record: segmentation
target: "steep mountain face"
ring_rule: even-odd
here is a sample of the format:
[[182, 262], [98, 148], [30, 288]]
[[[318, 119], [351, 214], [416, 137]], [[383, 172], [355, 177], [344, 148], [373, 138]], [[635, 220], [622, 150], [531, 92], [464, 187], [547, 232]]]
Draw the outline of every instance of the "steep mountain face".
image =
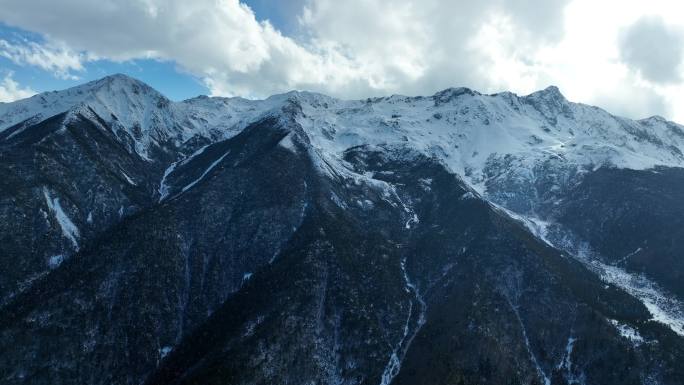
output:
[[82, 245], [124, 218], [157, 202], [164, 193], [159, 185], [169, 165], [216, 141], [235, 135], [253, 115], [257, 114], [269, 103], [232, 99], [211, 100], [200, 98], [174, 104], [148, 86], [136, 80], [118, 75], [67, 90], [39, 95], [14, 103], [0, 105], [0, 173], [2, 177], [0, 197], [3, 222], [0, 226], [3, 241], [0, 246], [0, 266], [6, 274], [0, 277], [0, 303], [4, 303], [79, 250]]
[[3, 301], [20, 291], [80, 248], [85, 240], [90, 239], [101, 230], [115, 224], [126, 215], [150, 204], [158, 173], [136, 154], [128, 151], [95, 115], [91, 109], [83, 108], [59, 114], [14, 135], [4, 135], [0, 149], [2, 187], [0, 191], [2, 218], [0, 229], [3, 235], [0, 250], [3, 274], [0, 278], [0, 295]]
[[597, 108], [570, 103], [554, 87], [523, 97], [512, 94], [483, 95], [468, 89], [449, 89], [429, 97], [390, 97], [348, 102], [313, 93], [288, 93], [261, 101], [203, 97], [173, 103], [143, 83], [117, 74], [82, 86], [0, 106], [0, 235], [0, 265], [6, 273], [0, 276], [0, 379], [7, 384], [272, 384], [681, 384], [684, 379], [684, 318], [681, 246], [684, 128], [656, 117], [638, 122], [615, 117]]

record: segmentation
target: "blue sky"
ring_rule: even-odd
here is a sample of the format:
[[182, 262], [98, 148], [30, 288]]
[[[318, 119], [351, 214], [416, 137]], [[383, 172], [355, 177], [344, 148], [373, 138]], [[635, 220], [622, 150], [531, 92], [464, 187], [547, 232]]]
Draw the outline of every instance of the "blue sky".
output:
[[639, 119], [657, 114], [684, 123], [684, 3], [668, 0], [480, 0], [214, 0], [3, 0], [0, 10], [0, 101], [12, 101], [38, 92], [65, 88], [113, 73], [124, 73], [142, 80], [176, 101], [202, 94], [259, 98], [296, 89], [320, 92], [343, 98], [361, 98], [394, 94], [429, 95], [449, 87], [465, 86], [487, 93], [510, 91], [523, 95], [555, 84], [568, 99], [602, 107], [615, 114]]
[[249, 6], [254, 12], [258, 20], [262, 21], [267, 20], [280, 30], [287, 35], [297, 35], [299, 30], [297, 20], [297, 16], [304, 5], [304, 0], [290, 0], [284, 1], [280, 0], [247, 0], [242, 2]]

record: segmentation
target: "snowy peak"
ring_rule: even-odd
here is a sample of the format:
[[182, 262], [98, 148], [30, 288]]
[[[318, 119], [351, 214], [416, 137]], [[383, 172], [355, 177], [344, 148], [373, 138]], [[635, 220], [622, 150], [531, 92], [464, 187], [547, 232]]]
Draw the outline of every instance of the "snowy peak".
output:
[[75, 87], [65, 91], [70, 91], [78, 93], [89, 94], [109, 95], [109, 97], [122, 96], [126, 96], [132, 99], [136, 98], [134, 95], [145, 98], [158, 99], [156, 100], [168, 101], [167, 98], [153, 88], [141, 81], [123, 74], [114, 74], [103, 78], [86, 83], [80, 86]]
[[668, 131], [684, 136], [684, 127], [674, 122], [668, 120], [658, 115], [636, 121], [641, 125], [649, 128], [655, 133], [662, 131]]
[[81, 89], [77, 89], [77, 92], [84, 92], [87, 96], [85, 101], [98, 103], [106, 106], [112, 110], [117, 110], [123, 113], [130, 111], [131, 106], [140, 109], [164, 109], [170, 105], [170, 100], [154, 89], [141, 81], [132, 78], [125, 75], [117, 74], [92, 82], [85, 84]]
[[97, 117], [108, 124], [113, 132], [133, 151], [144, 158], [149, 158], [150, 147], [169, 140], [174, 136], [175, 120], [171, 112], [171, 102], [158, 92], [144, 83], [124, 75], [119, 74], [110, 76], [75, 87], [61, 91], [46, 92], [26, 99], [0, 106], [0, 131], [27, 120], [34, 124], [64, 112], [86, 112], [86, 116]]
[[124, 75], [118, 74], [93, 81], [61, 91], [52, 91], [39, 94], [26, 99], [0, 105], [0, 131], [27, 119], [32, 118], [38, 121], [63, 112], [74, 106], [81, 104], [87, 104], [93, 107], [99, 106], [118, 112], [123, 116], [125, 111], [117, 111], [124, 106], [129, 109], [129, 105], [153, 104], [158, 105], [168, 104], [168, 99], [144, 83]]
[[86, 83], [84, 86], [89, 86], [92, 88], [104, 87], [115, 88], [121, 88], [130, 89], [136, 87], [143, 89], [147, 92], [154, 93], [161, 97], [164, 96], [147, 84], [137, 79], [127, 75], [119, 73], [109, 75], [97, 80]]
[[669, 122], [663, 117], [658, 115], [654, 115], [647, 118], [639, 120], [639, 122], [647, 124], [660, 123], [665, 123]]
[[468, 96], [473, 97], [471, 96], [481, 95], [481, 94], [468, 88], [462, 87], [457, 88], [449, 88], [442, 91], [438, 92], [431, 97], [434, 101], [436, 107], [437, 106], [451, 102], [458, 98], [463, 96], [467, 97]]
[[69, 116], [82, 112], [84, 116], [105, 122], [128, 148], [144, 158], [150, 158], [151, 146], [157, 146], [164, 142], [173, 141], [178, 135], [172, 102], [151, 87], [140, 81], [124, 75], [117, 74], [60, 91], [45, 92], [29, 98], [0, 106], [0, 132], [23, 122], [37, 123], [54, 116], [67, 112]]
[[573, 111], [568, 101], [556, 86], [550, 86], [545, 89], [535, 92], [522, 98], [523, 101], [531, 105], [536, 109], [546, 118], [550, 125], [555, 126], [557, 122], [558, 115], [562, 115], [567, 117], [572, 118]]
[[567, 102], [567, 100], [564, 96], [560, 91], [558, 87], [552, 85], [544, 89], [534, 92], [526, 96], [526, 98], [543, 100], [549, 102]]

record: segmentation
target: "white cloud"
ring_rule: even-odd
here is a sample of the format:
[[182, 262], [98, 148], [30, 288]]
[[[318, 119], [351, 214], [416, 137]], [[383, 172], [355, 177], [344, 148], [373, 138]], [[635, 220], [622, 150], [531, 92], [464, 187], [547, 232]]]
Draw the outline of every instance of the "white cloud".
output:
[[23, 41], [20, 43], [13, 43], [6, 40], [0, 39], [0, 56], [4, 57], [19, 65], [27, 65], [36, 66], [42, 69], [53, 73], [60, 78], [77, 80], [79, 78], [73, 74], [73, 71], [83, 71], [82, 61], [84, 60], [85, 56], [72, 51], [63, 44], [55, 45], [45, 45], [30, 41]]
[[682, 73], [681, 64], [684, 57], [684, 36], [681, 32], [665, 24], [661, 17], [643, 17], [625, 30], [620, 42], [620, 55], [623, 61], [644, 78], [655, 83], [677, 83], [682, 81]]
[[[362, 97], [389, 93], [428, 94], [450, 86], [468, 86], [486, 92], [509, 90], [525, 94], [555, 83], [572, 100], [607, 106], [614, 112], [634, 117], [658, 113], [684, 121], [682, 82], [676, 75], [681, 68], [672, 69], [667, 84], [647, 81], [648, 74], [619, 50], [626, 32], [645, 16], [658, 16], [669, 26], [684, 26], [684, 4], [666, 0], [603, 0], [484, 0], [480, 1], [400, 0], [307, 0], [303, 9], [291, 11], [298, 16], [300, 26], [297, 37], [285, 36], [268, 22], [258, 22], [251, 10], [237, 0], [105, 0], [94, 2], [87, 0], [4, 0], [0, 21], [42, 34], [50, 45], [111, 60], [150, 58], [175, 61], [181, 68], [204, 80], [214, 94], [228, 95], [263, 96], [292, 89], [307, 89], [344, 97]], [[644, 49], [633, 44], [638, 58]], [[668, 41], [657, 41], [667, 51]], [[66, 72], [79, 71], [74, 63]], [[668, 68], [668, 61], [661, 62], [661, 68]]]
[[0, 18], [6, 23], [43, 34], [49, 41], [66, 43], [74, 50], [87, 52], [98, 57], [119, 61], [140, 58], [152, 58], [175, 61], [184, 69], [206, 80], [214, 92], [260, 96], [296, 87], [302, 87], [312, 84], [345, 84], [357, 73], [352, 62], [328, 47], [306, 47], [283, 35], [266, 22], [258, 22], [250, 9], [236, 0], [199, 0], [195, 1], [175, 0], [132, 0], [110, 1], [69, 0], [56, 3], [50, 0], [5, 0]]
[[0, 82], [0, 102], [10, 102], [21, 99], [29, 97], [35, 94], [36, 92], [29, 88], [22, 88], [13, 78], [11, 73], [8, 73]]
[[[672, 84], [665, 86], [645, 81], [625, 60], [620, 50], [620, 44], [625, 32], [646, 15], [660, 15], [670, 25], [684, 25], [684, 5], [677, 2], [654, 0], [647, 2], [636, 0], [608, 0], [599, 2], [590, 0], [575, 0], [566, 8], [565, 15], [566, 32], [559, 43], [545, 47], [534, 54], [538, 68], [536, 72], [541, 80], [557, 84], [570, 99], [601, 106], [616, 114], [637, 118], [658, 114], [684, 121], [684, 111], [681, 107], [681, 94], [676, 91], [682, 85]], [[652, 44], [666, 45], [668, 42], [655, 40]]]
[[[350, 1], [310, 0], [300, 19], [308, 36], [304, 42], [284, 36], [267, 22], [258, 22], [250, 9], [236, 0], [199, 0], [190, 2], [182, 0], [134, 0], [108, 1], [68, 0], [57, 3], [50, 0], [5, 0], [0, 18], [6, 23], [43, 34], [51, 42], [64, 42], [73, 50], [115, 60], [153, 58], [173, 60], [186, 70], [206, 80], [214, 93], [262, 96], [295, 88], [317, 90], [351, 98], [390, 92], [432, 92], [461, 82], [482, 88], [488, 85], [486, 79], [476, 78], [478, 52], [464, 47], [490, 12], [511, 12], [516, 31], [525, 34], [531, 42], [542, 41], [533, 33], [540, 27], [526, 28], [527, 23], [534, 15], [550, 21], [557, 20], [565, 0], [536, 1], [540, 6], [531, 14], [518, 10], [514, 4], [525, 4], [531, 0], [488, 0], [474, 5], [466, 1], [457, 1], [445, 8], [438, 0], [410, 1]], [[545, 21], [543, 28], [551, 26]]]
[[505, 20], [507, 37], [517, 46], [515, 53], [508, 49], [506, 53], [525, 56], [525, 52], [556, 41], [563, 34], [556, 32], [563, 30], [563, 9], [567, 0], [516, 0], [512, 1], [496, 0], [443, 2], [438, 0], [404, 1], [379, 0], [371, 2], [362, 0], [348, 0], [343, 2], [331, 0], [310, 0], [303, 13], [302, 21], [317, 43], [338, 44], [360, 64], [375, 93], [397, 92], [402, 93], [429, 93], [451, 86], [464, 85], [487, 91], [510, 85], [494, 81], [489, 67], [495, 65], [488, 44], [477, 44], [486, 25]]

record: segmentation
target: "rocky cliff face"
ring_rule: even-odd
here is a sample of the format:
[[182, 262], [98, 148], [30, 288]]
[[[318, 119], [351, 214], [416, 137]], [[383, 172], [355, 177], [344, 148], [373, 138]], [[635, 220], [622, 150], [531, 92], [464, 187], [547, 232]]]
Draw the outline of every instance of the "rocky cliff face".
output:
[[0, 379], [8, 384], [276, 384], [679, 384], [683, 381], [684, 331], [680, 221], [684, 136], [681, 126], [656, 118], [636, 122], [612, 116], [597, 108], [570, 103], [554, 87], [522, 98], [513, 94], [483, 95], [467, 89], [449, 89], [430, 97], [393, 97], [346, 102], [318, 94], [290, 93], [255, 102], [242, 99], [197, 98], [175, 104], [136, 80], [118, 75], [71, 89], [0, 106], [0, 235], [0, 263], [4, 273], [0, 278]]

